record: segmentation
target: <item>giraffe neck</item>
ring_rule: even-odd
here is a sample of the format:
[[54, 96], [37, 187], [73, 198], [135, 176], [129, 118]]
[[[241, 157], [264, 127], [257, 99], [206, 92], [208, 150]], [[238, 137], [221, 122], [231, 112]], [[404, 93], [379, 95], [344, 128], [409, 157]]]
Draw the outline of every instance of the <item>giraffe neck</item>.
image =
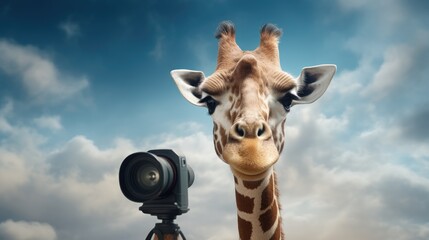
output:
[[276, 177], [274, 172], [272, 169], [264, 178], [254, 181], [250, 181], [234, 176], [235, 184], [236, 197], [238, 226], [240, 239], [243, 240], [269, 239], [276, 240], [283, 239], [283, 236], [281, 224], [280, 207], [276, 185]]

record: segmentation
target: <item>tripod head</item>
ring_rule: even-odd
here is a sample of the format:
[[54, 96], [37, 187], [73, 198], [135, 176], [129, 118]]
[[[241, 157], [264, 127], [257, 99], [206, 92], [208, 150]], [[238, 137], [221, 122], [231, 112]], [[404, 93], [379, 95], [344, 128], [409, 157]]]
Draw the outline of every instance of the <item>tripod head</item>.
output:
[[187, 240], [186, 239], [180, 228], [178, 224], [174, 223], [174, 219], [162, 219], [162, 223], [156, 223], [154, 228], [151, 230], [146, 238], [146, 240], [151, 240], [154, 235], [156, 235], [158, 240], [164, 240], [168, 238], [170, 240], [177, 240], [179, 236], [180, 235], [183, 240]]

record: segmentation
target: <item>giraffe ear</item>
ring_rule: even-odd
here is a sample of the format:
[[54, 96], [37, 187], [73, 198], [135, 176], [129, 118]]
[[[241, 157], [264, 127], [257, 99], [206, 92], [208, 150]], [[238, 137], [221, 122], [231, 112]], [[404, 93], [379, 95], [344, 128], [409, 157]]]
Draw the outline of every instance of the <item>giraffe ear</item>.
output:
[[199, 86], [205, 78], [204, 73], [200, 71], [189, 70], [183, 69], [179, 69], [171, 71], [171, 75], [175, 82], [179, 90], [184, 97], [191, 103], [198, 106], [205, 106], [205, 103], [200, 103], [201, 97], [202, 97], [202, 93]]
[[322, 96], [328, 87], [336, 71], [336, 65], [330, 64], [323, 64], [325, 65], [320, 65], [308, 67], [303, 68], [301, 73], [297, 80], [296, 94], [297, 98], [293, 100], [293, 104], [298, 104], [311, 103], [315, 101]]

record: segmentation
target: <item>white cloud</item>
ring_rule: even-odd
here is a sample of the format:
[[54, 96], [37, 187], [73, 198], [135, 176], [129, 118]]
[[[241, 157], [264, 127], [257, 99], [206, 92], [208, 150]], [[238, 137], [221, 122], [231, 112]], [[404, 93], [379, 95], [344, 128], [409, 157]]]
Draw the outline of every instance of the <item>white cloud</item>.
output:
[[13, 108], [13, 101], [9, 99], [8, 99], [4, 106], [0, 109], [0, 132], [7, 132], [11, 131], [12, 128], [8, 122], [5, 117], [12, 112]]
[[[84, 137], [78, 135], [62, 148], [51, 153], [39, 146], [40, 142], [36, 134], [28, 134], [34, 130], [27, 127], [18, 127], [9, 123], [11, 130], [2, 135], [2, 140], [9, 143], [0, 145], [0, 212], [2, 212], [0, 219], [21, 219], [25, 221], [36, 219], [41, 222], [47, 223], [57, 230], [59, 239], [109, 239], [137, 239], [140, 233], [141, 228], [137, 227], [142, 216], [138, 211], [136, 205], [126, 200], [120, 192], [118, 184], [118, 170], [121, 160], [132, 150], [129, 141], [119, 138], [111, 149], [101, 150]], [[14, 224], [19, 227], [12, 228], [8, 227], [4, 229], [3, 234], [8, 239], [27, 239], [25, 235], [16, 235], [21, 224]], [[51, 162], [65, 162], [63, 171], [59, 174], [54, 174], [50, 169]], [[52, 239], [47, 235], [40, 234], [41, 239]], [[96, 176], [89, 181], [83, 177], [92, 175]], [[127, 226], [137, 230], [128, 232]], [[148, 231], [149, 226], [143, 229]], [[6, 226], [12, 224], [7, 222]]]
[[97, 181], [102, 178], [105, 174], [110, 173], [118, 168], [118, 161], [125, 158], [124, 153], [130, 153], [137, 150], [133, 143], [126, 139], [117, 139], [115, 142], [115, 146], [109, 149], [99, 149], [94, 143], [94, 142], [84, 136], [75, 136], [63, 146], [49, 154], [46, 159], [50, 166], [51, 175], [60, 177], [70, 175], [74, 175], [84, 181]]
[[329, 88], [329, 91], [332, 91], [336, 93], [335, 98], [338, 98], [342, 96], [353, 96], [358, 92], [362, 91], [369, 80], [367, 77], [373, 75], [376, 70], [374, 66], [374, 60], [370, 57], [365, 56], [361, 58], [361, 60], [356, 68], [351, 70], [347, 69], [341, 69], [336, 75], [334, 79], [335, 82], [332, 83]]
[[59, 24], [59, 28], [65, 33], [67, 38], [71, 38], [79, 36], [81, 33], [80, 26], [76, 23], [73, 22], [69, 20], [62, 22]]
[[12, 78], [17, 79], [24, 87], [27, 93], [36, 101], [46, 103], [55, 103], [56, 101], [63, 100], [77, 94], [87, 87], [89, 83], [86, 77], [75, 77], [61, 72], [55, 64], [39, 50], [30, 46], [23, 46], [13, 42], [4, 39], [0, 41], [0, 70], [1, 70]]
[[24, 184], [28, 181], [28, 177], [29, 169], [25, 166], [25, 162], [18, 156], [14, 153], [1, 148], [0, 149], [0, 195], [17, 188]]
[[407, 81], [411, 81], [407, 75], [412, 69], [414, 55], [413, 50], [410, 46], [401, 45], [399, 46], [392, 46], [387, 49], [385, 54], [383, 63], [375, 74], [373, 80], [366, 89], [365, 93], [377, 99], [384, 97], [402, 83], [406, 83]]
[[7, 221], [0, 223], [0, 238], [4, 240], [53, 240], [57, 239], [57, 235], [54, 228], [50, 225], [45, 223], [20, 221], [7, 220]]
[[11, 154], [15, 156], [25, 156], [33, 160], [31, 163], [39, 163], [40, 158], [39, 152], [39, 146], [45, 142], [46, 138], [40, 134], [33, 128], [21, 125], [15, 125], [10, 122], [8, 118], [13, 114], [13, 108], [14, 106], [13, 101], [8, 101], [5, 106], [1, 108], [0, 113], [0, 151], [3, 151], [3, 153]]
[[52, 130], [59, 130], [63, 128], [62, 123], [61, 125], [61, 120], [60, 116], [40, 116], [42, 117], [35, 118], [34, 121], [38, 127], [39, 126], [40, 128], [44, 128]]
[[[428, 237], [421, 225], [429, 220], [429, 208], [425, 207], [429, 194], [429, 176], [415, 172], [413, 168], [401, 162], [402, 157], [408, 155], [409, 149], [401, 144], [396, 129], [377, 124], [365, 133], [350, 136], [350, 124], [354, 124], [354, 120], [348, 115], [327, 117], [320, 113], [317, 105], [314, 106], [302, 106], [302, 110], [294, 109], [286, 131], [286, 148], [276, 168], [278, 173], [286, 235], [291, 239], [365, 239], [369, 240], [384, 239], [424, 239]], [[344, 133], [348, 133], [349, 137], [344, 138]]]
[[[141, 239], [155, 225], [156, 217], [145, 215], [138, 211], [138, 204], [131, 202], [123, 196], [119, 189], [118, 178], [119, 167], [123, 159], [132, 152], [160, 148], [170, 148], [184, 153], [196, 173], [196, 180], [190, 190], [190, 212], [177, 218], [183, 231], [189, 239], [201, 239], [207, 236], [218, 236], [218, 229], [224, 229], [222, 236], [226, 239], [235, 239], [237, 235], [236, 226], [233, 179], [226, 164], [216, 158], [213, 148], [211, 138], [202, 132], [195, 132], [187, 136], [164, 135], [145, 141], [139, 146], [127, 139], [116, 139], [111, 147], [102, 149], [85, 136], [75, 136], [60, 148], [48, 151], [41, 146], [41, 142], [35, 129], [8, 123], [10, 131], [3, 134], [2, 138], [10, 143], [0, 146], [0, 206], [1, 218], [12, 219], [21, 219], [25, 221], [36, 219], [52, 226], [59, 239]], [[205, 225], [195, 229], [195, 222], [200, 221], [204, 219]], [[27, 148], [27, 142], [34, 142], [30, 152]], [[12, 116], [13, 108], [8, 111]], [[3, 118], [7, 121], [7, 113]], [[16, 138], [27, 140], [12, 140]], [[207, 215], [213, 216], [207, 220]], [[222, 195], [222, 201], [218, 200]]]
[[[190, 212], [178, 217], [178, 223], [188, 239], [237, 239], [236, 214], [233, 179], [228, 166], [216, 157], [214, 152], [211, 134], [202, 132], [198, 129], [185, 136], [163, 134], [159, 137], [145, 138], [141, 145], [127, 139], [118, 139], [109, 147], [103, 149], [86, 136], [75, 136], [60, 148], [49, 151], [35, 145], [32, 152], [20, 152], [25, 142], [15, 141], [13, 146], [4, 146], [0, 151], [4, 172], [14, 172], [13, 176], [0, 174], [8, 179], [0, 182], [0, 209], [6, 219], [34, 219], [52, 226], [59, 239], [142, 239], [156, 223], [155, 217], [141, 214], [138, 210], [138, 205], [127, 200], [118, 189], [118, 171], [121, 161], [131, 152], [162, 148], [171, 148], [184, 154], [197, 175], [194, 184], [189, 190]], [[400, 145], [393, 129], [384, 128], [380, 125], [344, 140], [340, 137], [347, 132], [354, 120], [347, 114], [329, 117], [320, 112], [322, 106], [316, 105], [295, 108], [287, 124], [286, 149], [276, 167], [278, 173], [284, 224], [287, 236], [291, 239], [381, 239], [426, 239], [428, 235], [427, 226], [423, 224], [429, 215], [424, 203], [429, 197], [429, 179], [396, 162], [400, 156], [409, 149], [397, 146], [392, 152], [392, 146]], [[11, 129], [6, 136], [6, 140], [14, 136], [13, 132], [21, 132], [22, 128], [9, 123]], [[12, 115], [13, 108], [4, 106], [5, 111]], [[37, 140], [34, 134], [19, 136]], [[40, 159], [38, 164], [32, 163], [35, 155]], [[194, 123], [185, 123], [180, 126], [196, 125]], [[387, 135], [389, 140], [379, 144]]]

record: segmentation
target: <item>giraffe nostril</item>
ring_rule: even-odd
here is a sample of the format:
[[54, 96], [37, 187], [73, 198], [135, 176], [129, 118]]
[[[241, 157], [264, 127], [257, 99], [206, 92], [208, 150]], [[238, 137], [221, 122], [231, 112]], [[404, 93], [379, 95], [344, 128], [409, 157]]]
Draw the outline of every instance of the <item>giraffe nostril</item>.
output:
[[249, 123], [242, 121], [236, 123], [231, 127], [230, 134], [231, 139], [240, 141], [244, 139], [245, 138], [257, 138], [260, 140], [266, 140], [270, 138], [271, 136], [271, 131], [268, 124], [265, 123], [261, 121], [258, 122], [254, 121]]
[[268, 124], [264, 122], [262, 122], [259, 126], [256, 132], [257, 136], [260, 140], [265, 140], [269, 139], [272, 135], [270, 128]]
[[245, 132], [244, 129], [239, 125], [241, 124], [236, 124], [235, 129], [236, 132], [239, 137], [243, 137], [245, 136]]

